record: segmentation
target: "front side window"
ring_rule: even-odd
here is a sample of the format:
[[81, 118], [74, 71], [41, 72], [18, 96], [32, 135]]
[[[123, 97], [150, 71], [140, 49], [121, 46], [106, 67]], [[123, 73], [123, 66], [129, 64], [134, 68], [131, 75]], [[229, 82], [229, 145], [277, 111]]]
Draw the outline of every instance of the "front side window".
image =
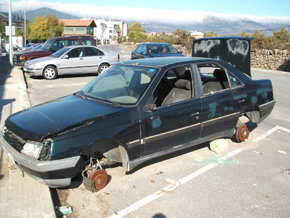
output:
[[78, 40], [68, 40], [68, 46], [73, 46], [78, 45]]
[[193, 82], [192, 75], [192, 69], [190, 65], [186, 65], [184, 66], [180, 66], [169, 69], [165, 74], [159, 83], [149, 100], [149, 104], [153, 104], [157, 107], [166, 106], [175, 103], [185, 101], [191, 99], [194, 95], [194, 89], [192, 86]]
[[71, 58], [82, 57], [83, 52], [82, 48], [77, 48], [73, 49], [67, 53], [68, 57]]
[[64, 48], [63, 48], [57, 51], [50, 56], [56, 57], [60, 57], [61, 56], [69, 50], [70, 49], [66, 47]]
[[143, 67], [135, 66], [129, 66], [120, 64], [116, 64], [97, 77], [84, 88], [79, 94], [96, 100], [127, 105], [132, 105], [136, 103], [143, 95], [159, 69]]
[[64, 47], [65, 47], [66, 40], [56, 40], [53, 44], [51, 49], [52, 51], [56, 51]]

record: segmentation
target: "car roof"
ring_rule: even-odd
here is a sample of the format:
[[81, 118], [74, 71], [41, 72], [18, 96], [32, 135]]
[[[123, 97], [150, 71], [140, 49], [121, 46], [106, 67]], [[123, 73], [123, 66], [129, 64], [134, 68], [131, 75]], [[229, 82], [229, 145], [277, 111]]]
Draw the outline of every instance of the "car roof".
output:
[[210, 37], [195, 39], [195, 41], [199, 41], [210, 40], [215, 40], [230, 39], [237, 39], [246, 40], [250, 41], [254, 39], [253, 37], [241, 36], [220, 36], [216, 37]]
[[141, 45], [171, 45], [169, 43], [155, 42], [146, 42], [144, 43], [139, 44]]
[[174, 64], [183, 63], [187, 64], [188, 62], [201, 61], [212, 61], [215, 59], [210, 58], [192, 57], [162, 57], [158, 58], [154, 58], [136, 59], [122, 62], [122, 64], [126, 65], [139, 66], [147, 67], [162, 68], [162, 67]]
[[71, 48], [69, 49], [77, 48], [90, 47], [98, 48], [100, 51], [101, 49], [100, 50], [97, 46], [89, 45], [74, 45], [72, 46], [66, 46], [63, 48]]
[[65, 36], [62, 36], [49, 38], [48, 40], [64, 39], [93, 39], [93, 37], [89, 35], [69, 35]]

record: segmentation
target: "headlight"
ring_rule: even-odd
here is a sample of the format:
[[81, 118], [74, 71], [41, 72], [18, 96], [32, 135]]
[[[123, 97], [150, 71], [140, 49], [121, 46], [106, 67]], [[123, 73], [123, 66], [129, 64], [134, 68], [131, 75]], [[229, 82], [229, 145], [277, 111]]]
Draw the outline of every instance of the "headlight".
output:
[[39, 142], [29, 141], [26, 143], [24, 145], [21, 151], [21, 153], [31, 157], [35, 159], [39, 159], [46, 160], [49, 158], [51, 146], [52, 139], [49, 138], [42, 143]]
[[21, 153], [34, 158], [37, 159], [39, 159], [42, 148], [42, 144], [38, 142], [36, 142], [28, 141], [23, 147], [21, 151]]

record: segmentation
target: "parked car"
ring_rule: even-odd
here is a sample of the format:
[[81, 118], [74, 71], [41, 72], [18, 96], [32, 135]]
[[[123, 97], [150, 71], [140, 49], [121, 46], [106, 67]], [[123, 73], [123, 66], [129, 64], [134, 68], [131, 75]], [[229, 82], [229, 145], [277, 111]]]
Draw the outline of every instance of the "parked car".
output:
[[35, 76], [42, 76], [46, 79], [51, 80], [57, 78], [58, 75], [75, 74], [80, 74], [95, 73], [99, 74], [110, 67], [113, 64], [117, 63], [119, 60], [119, 55], [116, 53], [110, 53], [100, 49], [94, 46], [69, 46], [59, 50], [51, 55], [47, 57], [40, 58], [28, 61], [27, 60], [25, 64], [23, 70], [30, 75]]
[[48, 56], [60, 49], [67, 46], [80, 45], [91, 45], [95, 47], [96, 43], [95, 39], [91, 36], [64, 36], [62, 37], [56, 37], [48, 39], [44, 44], [40, 50], [27, 52], [24, 54], [15, 54], [14, 57], [14, 65], [20, 66], [23, 67], [26, 61], [42, 57]]
[[13, 59], [14, 65], [15, 63], [17, 60], [18, 59], [14, 59], [21, 56], [22, 55], [26, 54], [26, 53], [31, 51], [35, 51], [42, 48], [42, 47], [44, 43], [43, 42], [41, 43], [36, 43], [30, 46], [29, 48], [21, 50], [16, 54], [14, 54]]
[[179, 52], [176, 48], [171, 45], [167, 43], [141, 43], [143, 44], [138, 45], [136, 49], [131, 53], [131, 59], [147, 58], [160, 57], [182, 56], [183, 56], [181, 52]]
[[42, 104], [12, 115], [6, 119], [3, 131], [3, 145], [6, 151], [11, 154], [17, 164], [25, 171], [52, 187], [68, 186], [72, 178], [78, 175], [83, 171], [88, 173], [88, 181], [93, 183], [97, 190], [105, 186], [108, 176], [103, 169], [87, 172], [93, 166], [101, 166], [103, 162], [98, 159], [105, 158], [111, 163], [122, 163], [125, 172], [130, 171], [140, 164], [153, 158], [219, 138], [233, 137], [238, 141], [244, 141], [249, 134], [247, 126], [243, 121], [246, 116], [252, 123], [258, 123], [265, 119], [271, 112], [275, 103], [272, 86], [270, 80], [254, 80], [225, 62], [218, 59], [204, 58], [166, 57], [132, 60], [116, 64], [97, 77], [81, 90], [75, 94]]
[[36, 44], [34, 43], [30, 43], [26, 44], [26, 46], [18, 48], [18, 52], [19, 52], [30, 49], [32, 47]]

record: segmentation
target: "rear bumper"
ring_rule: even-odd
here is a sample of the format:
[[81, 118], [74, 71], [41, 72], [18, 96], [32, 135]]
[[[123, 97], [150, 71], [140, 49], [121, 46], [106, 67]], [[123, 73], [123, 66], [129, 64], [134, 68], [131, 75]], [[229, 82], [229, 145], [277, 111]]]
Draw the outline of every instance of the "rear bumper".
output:
[[260, 115], [260, 119], [259, 122], [263, 121], [272, 111], [276, 102], [277, 101], [273, 100], [271, 101], [266, 103], [259, 106]]
[[84, 164], [83, 160], [80, 156], [76, 156], [57, 160], [43, 161], [37, 160], [22, 154], [17, 151], [4, 139], [1, 134], [0, 140], [4, 149], [8, 154], [9, 157], [25, 172], [30, 175], [37, 180], [39, 180], [52, 187], [61, 187], [68, 186], [70, 183], [72, 178], [82, 171]]

